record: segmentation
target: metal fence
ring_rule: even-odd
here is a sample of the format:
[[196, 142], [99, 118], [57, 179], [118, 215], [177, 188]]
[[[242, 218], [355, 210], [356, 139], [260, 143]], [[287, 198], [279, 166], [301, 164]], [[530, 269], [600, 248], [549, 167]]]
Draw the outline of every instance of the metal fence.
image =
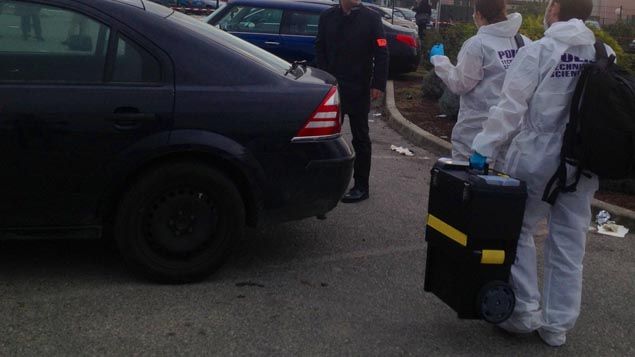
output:
[[601, 6], [594, 9], [592, 17], [602, 25], [614, 23], [618, 21], [622, 21], [628, 23], [635, 24], [635, 6], [628, 4], [631, 6], [625, 6], [623, 5], [618, 7], [610, 6]]

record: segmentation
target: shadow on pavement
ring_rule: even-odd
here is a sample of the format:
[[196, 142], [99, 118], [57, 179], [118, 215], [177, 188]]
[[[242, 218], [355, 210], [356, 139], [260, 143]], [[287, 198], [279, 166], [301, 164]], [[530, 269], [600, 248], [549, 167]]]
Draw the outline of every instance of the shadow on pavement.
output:
[[[145, 282], [126, 268], [114, 242], [102, 240], [58, 239], [0, 240], [0, 273], [3, 281], [18, 280], [90, 280], [106, 282]], [[217, 280], [222, 272], [227, 269], [237, 269], [243, 271], [258, 271], [261, 266], [285, 264], [297, 258], [299, 251], [312, 250], [312, 240], [297, 239], [302, 233], [292, 223], [268, 228], [262, 231], [246, 230], [244, 237], [232, 246], [225, 262], [216, 273], [206, 280]]]

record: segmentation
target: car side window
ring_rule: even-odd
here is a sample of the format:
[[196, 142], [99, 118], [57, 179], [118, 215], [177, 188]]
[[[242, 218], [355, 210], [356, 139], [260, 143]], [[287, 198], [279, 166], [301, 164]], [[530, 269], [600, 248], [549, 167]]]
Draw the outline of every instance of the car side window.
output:
[[73, 82], [86, 83], [102, 82], [103, 78], [110, 29], [103, 24], [82, 14], [63, 8], [26, 1], [0, 1], [0, 74], [0, 81]]
[[131, 40], [120, 34], [117, 40], [116, 54], [114, 64], [112, 82], [125, 83], [159, 83], [162, 79], [162, 75], [160, 63], [152, 54]]
[[293, 35], [316, 36], [318, 31], [319, 13], [304, 12], [298, 11], [287, 11], [282, 31], [281, 33]]
[[233, 32], [267, 33], [272, 34], [279, 34], [283, 11], [282, 9], [265, 8], [241, 6], [236, 6], [226, 13], [224, 17], [218, 22], [218, 27], [226, 31]]

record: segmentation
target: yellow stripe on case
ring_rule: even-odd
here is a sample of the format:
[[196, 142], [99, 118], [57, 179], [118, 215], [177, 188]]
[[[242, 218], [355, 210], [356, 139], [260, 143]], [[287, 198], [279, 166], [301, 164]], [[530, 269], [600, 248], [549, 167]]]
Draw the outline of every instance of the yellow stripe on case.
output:
[[447, 237], [463, 246], [467, 246], [467, 235], [458, 230], [434, 216], [431, 214], [428, 215], [427, 225], [436, 230]]

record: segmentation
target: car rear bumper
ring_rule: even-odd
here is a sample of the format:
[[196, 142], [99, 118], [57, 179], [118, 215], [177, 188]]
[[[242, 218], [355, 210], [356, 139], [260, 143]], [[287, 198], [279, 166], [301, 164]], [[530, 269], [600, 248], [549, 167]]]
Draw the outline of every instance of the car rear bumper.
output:
[[342, 137], [324, 141], [325, 142], [302, 143], [292, 143], [293, 151], [309, 159], [302, 162], [301, 167], [296, 163], [289, 163], [287, 173], [288, 179], [276, 183], [278, 195], [275, 199], [276, 204], [265, 212], [266, 223], [275, 223], [306, 218], [325, 214], [334, 208], [347, 190], [353, 171], [354, 155]]
[[394, 46], [390, 53], [390, 60], [389, 64], [390, 68], [390, 72], [394, 74], [411, 72], [416, 71], [421, 61], [422, 51], [420, 48], [415, 49], [403, 44], [399, 44]]

